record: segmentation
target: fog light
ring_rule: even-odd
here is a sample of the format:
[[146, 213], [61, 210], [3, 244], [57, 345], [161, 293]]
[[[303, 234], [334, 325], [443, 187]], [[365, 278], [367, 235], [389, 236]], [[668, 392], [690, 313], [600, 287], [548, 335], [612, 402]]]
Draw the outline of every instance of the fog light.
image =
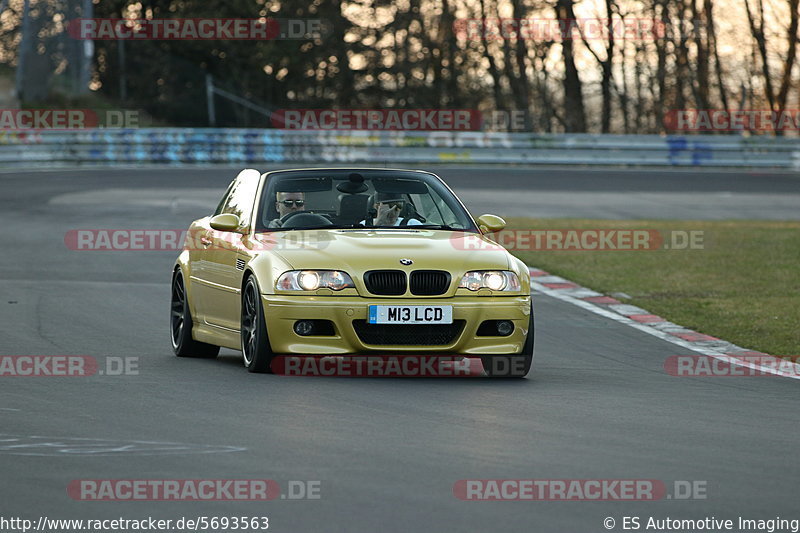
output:
[[499, 320], [496, 325], [497, 331], [500, 336], [507, 336], [511, 334], [514, 330], [514, 326], [513, 322], [506, 320]]
[[301, 336], [307, 336], [313, 333], [314, 327], [314, 322], [310, 320], [299, 320], [294, 325], [294, 329], [295, 333]]

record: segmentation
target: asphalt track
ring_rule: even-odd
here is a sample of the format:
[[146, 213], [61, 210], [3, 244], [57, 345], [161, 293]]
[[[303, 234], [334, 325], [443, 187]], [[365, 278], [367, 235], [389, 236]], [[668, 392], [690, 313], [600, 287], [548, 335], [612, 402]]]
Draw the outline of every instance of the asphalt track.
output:
[[[0, 513], [1, 517], [87, 519], [201, 516], [270, 516], [270, 531], [431, 531], [600, 532], [606, 517], [616, 518], [618, 532], [624, 516], [668, 518], [799, 518], [797, 381], [779, 378], [678, 378], [664, 374], [664, 358], [692, 352], [549, 297], [536, 295], [537, 333], [534, 375], [527, 380], [453, 379], [356, 379], [294, 378], [247, 374], [237, 353], [225, 350], [217, 360], [182, 360], [171, 355], [167, 327], [171, 252], [81, 252], [68, 250], [63, 241], [66, 230], [84, 228], [186, 228], [192, 219], [205, 215], [235, 173], [235, 169], [61, 171], [0, 174], [0, 355], [81, 355], [138, 358], [138, 374], [81, 378], [0, 378], [0, 434], [0, 457]], [[800, 212], [800, 178], [790, 174], [717, 173], [438, 168], [458, 194], [463, 188], [468, 208], [506, 214], [491, 201], [493, 192], [526, 191], [516, 205], [537, 204], [540, 193], [559, 193], [573, 216], [585, 215], [582, 201], [569, 202], [570, 195], [604, 193], [618, 206], [634, 203], [635, 194], [691, 194], [704, 197], [706, 218], [721, 218], [731, 200], [769, 202], [769, 193], [784, 198], [755, 218], [774, 218], [777, 210]], [[708, 498], [649, 502], [465, 502], [453, 497], [453, 484], [460, 479], [656, 479], [706, 482]], [[290, 480], [321, 480], [320, 500], [255, 502], [84, 502], [72, 500], [65, 489], [75, 479], [242, 479], [271, 478], [285, 488]], [[668, 202], [663, 207], [665, 218], [685, 216]], [[625, 212], [608, 207], [599, 214], [618, 219]]]

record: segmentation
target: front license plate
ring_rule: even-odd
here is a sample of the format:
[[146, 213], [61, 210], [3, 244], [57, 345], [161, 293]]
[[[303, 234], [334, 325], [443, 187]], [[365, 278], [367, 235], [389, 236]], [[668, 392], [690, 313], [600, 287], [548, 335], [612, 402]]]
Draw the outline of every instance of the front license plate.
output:
[[375, 305], [370, 305], [369, 310], [368, 323], [373, 324], [452, 324], [453, 320], [452, 315], [452, 306], [447, 305], [441, 306], [425, 306], [421, 305], [417, 306]]

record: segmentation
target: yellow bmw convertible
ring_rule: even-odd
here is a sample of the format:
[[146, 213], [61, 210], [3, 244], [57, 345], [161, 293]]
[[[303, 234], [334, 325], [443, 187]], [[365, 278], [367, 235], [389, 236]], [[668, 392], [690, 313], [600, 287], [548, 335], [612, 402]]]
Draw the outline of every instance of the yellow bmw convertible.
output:
[[192, 222], [184, 248], [173, 268], [171, 298], [171, 338], [175, 354], [184, 357], [216, 357], [221, 346], [242, 351], [244, 364], [252, 372], [269, 372], [274, 357], [281, 355], [359, 355], [382, 354], [480, 358], [488, 376], [523, 377], [529, 373], [533, 359], [534, 323], [528, 267], [483, 234], [500, 231], [506, 223], [498, 216], [484, 215], [475, 220], [440, 177], [425, 171], [382, 169], [305, 169], [276, 171], [263, 174], [247, 168], [232, 181], [213, 215]]

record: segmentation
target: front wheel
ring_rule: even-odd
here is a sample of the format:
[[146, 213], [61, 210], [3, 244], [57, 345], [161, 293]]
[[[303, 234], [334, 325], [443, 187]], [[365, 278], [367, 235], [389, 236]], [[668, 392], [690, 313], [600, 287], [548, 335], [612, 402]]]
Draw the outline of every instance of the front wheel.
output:
[[177, 269], [173, 276], [171, 295], [171, 317], [170, 321], [172, 345], [175, 355], [182, 357], [213, 358], [217, 356], [220, 350], [219, 346], [212, 345], [194, 340], [192, 336], [193, 323], [189, 308], [186, 289], [181, 271]]
[[247, 280], [242, 295], [241, 324], [241, 340], [244, 365], [250, 372], [259, 373], [271, 373], [271, 361], [274, 356], [267, 333], [260, 293], [255, 277], [251, 276]]
[[510, 355], [496, 355], [482, 356], [481, 359], [484, 370], [489, 377], [514, 377], [521, 378], [526, 376], [530, 372], [532, 364], [534, 351], [534, 321], [533, 308], [531, 305], [531, 310], [529, 322], [529, 327], [526, 341], [520, 354]]

